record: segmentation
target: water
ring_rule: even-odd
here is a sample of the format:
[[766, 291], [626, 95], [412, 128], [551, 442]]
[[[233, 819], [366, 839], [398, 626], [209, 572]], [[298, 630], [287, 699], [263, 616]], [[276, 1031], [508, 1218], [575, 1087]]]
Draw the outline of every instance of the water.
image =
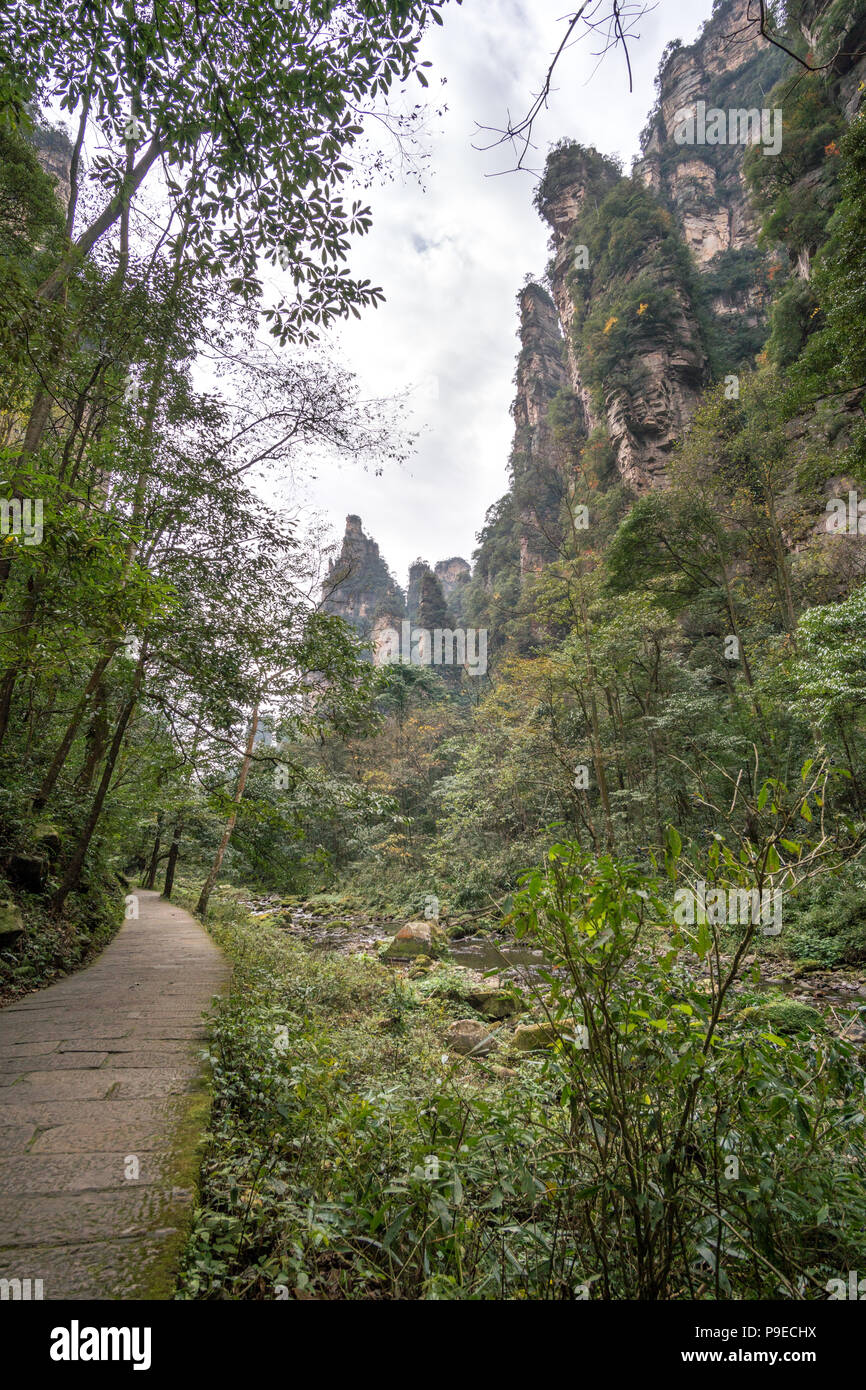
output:
[[545, 958], [542, 952], [511, 941], [497, 941], [487, 937], [475, 936], [453, 941], [449, 945], [448, 958], [456, 964], [483, 973], [496, 969], [502, 974], [514, 973], [524, 977], [529, 977], [545, 968]]
[[[317, 916], [303, 909], [286, 909], [279, 926], [301, 938], [311, 947], [336, 951], [343, 954], [362, 952], [374, 954], [380, 941], [397, 933], [403, 923], [346, 918], [347, 925], [330, 925], [327, 918]], [[481, 973], [496, 971], [503, 975], [529, 980], [545, 967], [545, 958], [542, 952], [516, 942], [475, 935], [452, 940], [444, 957], [459, 966]], [[280, 904], [263, 898], [244, 903], [256, 916], [280, 911]]]
[[[302, 908], [282, 908], [278, 900], [265, 897], [243, 903], [256, 915], [274, 914], [281, 928], [303, 940], [310, 947], [350, 955], [361, 952], [376, 956], [380, 942], [395, 934], [403, 924], [347, 914], [341, 919], [344, 925], [331, 925], [327, 917], [321, 917]], [[778, 991], [799, 1001], [813, 1004], [825, 1012], [829, 1010], [831, 1028], [836, 1032], [846, 1027], [857, 1041], [866, 1036], [862, 1021], [866, 989], [861, 972], [850, 979], [830, 970], [795, 978], [769, 961], [764, 964], [763, 977], [757, 986], [750, 980], [741, 982], [753, 989]], [[529, 985], [537, 981], [547, 966], [542, 952], [519, 942], [480, 935], [451, 940], [444, 957], [455, 965], [480, 974], [496, 973], [502, 980], [511, 979]]]

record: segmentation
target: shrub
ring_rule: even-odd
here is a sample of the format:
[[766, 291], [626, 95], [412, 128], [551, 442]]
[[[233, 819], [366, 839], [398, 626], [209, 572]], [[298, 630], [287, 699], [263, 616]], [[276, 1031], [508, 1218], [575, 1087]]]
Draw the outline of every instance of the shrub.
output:
[[789, 911], [792, 919], [785, 937], [788, 952], [796, 960], [813, 959], [827, 966], [866, 962], [866, 873], [860, 865], [854, 865], [810, 883], [799, 897], [792, 899]]

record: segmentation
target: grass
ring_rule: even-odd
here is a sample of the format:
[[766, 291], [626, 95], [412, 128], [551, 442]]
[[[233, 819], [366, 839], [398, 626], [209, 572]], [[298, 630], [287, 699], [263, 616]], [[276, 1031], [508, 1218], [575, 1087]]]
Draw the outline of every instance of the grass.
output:
[[232, 989], [217, 1009], [209, 1058], [216, 1086], [212, 1126], [204, 1157], [201, 1193], [178, 1295], [183, 1298], [450, 1298], [542, 1297], [547, 1253], [537, 1239], [553, 1187], [537, 1170], [558, 1160], [536, 1154], [544, 1106], [556, 1102], [533, 1062], [506, 1091], [491, 1065], [442, 1055], [444, 1026], [467, 1008], [372, 961], [307, 950], [274, 926], [250, 921], [224, 898], [207, 925], [234, 965]]

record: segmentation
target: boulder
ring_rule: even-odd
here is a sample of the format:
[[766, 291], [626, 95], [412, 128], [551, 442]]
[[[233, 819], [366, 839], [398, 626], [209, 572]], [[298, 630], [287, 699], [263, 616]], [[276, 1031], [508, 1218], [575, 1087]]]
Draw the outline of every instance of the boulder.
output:
[[434, 968], [435, 964], [434, 960], [428, 956], [423, 954], [413, 958], [414, 962], [412, 969], [409, 972], [409, 978], [420, 978], [426, 976]]
[[803, 1031], [815, 1031], [823, 1028], [823, 1017], [817, 1009], [805, 1003], [789, 1000], [783, 1000], [745, 1008], [736, 1015], [737, 1019], [766, 1027], [773, 1032], [791, 1034]]
[[0, 949], [4, 949], [13, 945], [20, 939], [24, 932], [24, 922], [19, 907], [9, 900], [0, 900]]
[[428, 921], [414, 921], [403, 926], [391, 940], [385, 953], [385, 959], [390, 960], [408, 959], [423, 955], [431, 957], [441, 953], [447, 941], [445, 933], [436, 923]]
[[538, 1050], [550, 1046], [557, 1041], [558, 1035], [556, 1027], [548, 1022], [518, 1025], [510, 1040], [512, 1049], [519, 1052]]
[[38, 894], [44, 891], [48, 873], [48, 861], [44, 856], [15, 854], [10, 857], [7, 869], [7, 875], [12, 882], [27, 891]]
[[57, 827], [49, 823], [43, 823], [36, 827], [33, 834], [33, 839], [40, 852], [48, 857], [51, 862], [55, 861], [61, 852], [62, 844], [61, 834]]
[[493, 1020], [505, 1019], [518, 1013], [522, 1007], [519, 1000], [505, 989], [495, 986], [479, 986], [468, 992], [466, 998], [471, 1005], [487, 1018]]
[[494, 1050], [496, 1046], [496, 1040], [478, 1020], [456, 1020], [447, 1030], [447, 1042], [450, 1051], [464, 1055], [482, 1056]]

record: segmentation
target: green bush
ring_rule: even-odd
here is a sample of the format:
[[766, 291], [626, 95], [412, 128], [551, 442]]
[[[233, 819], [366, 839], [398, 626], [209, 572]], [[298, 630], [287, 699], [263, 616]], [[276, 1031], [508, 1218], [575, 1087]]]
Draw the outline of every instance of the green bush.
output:
[[816, 300], [813, 288], [809, 283], [795, 278], [785, 285], [774, 301], [771, 312], [771, 331], [767, 346], [768, 357], [778, 366], [786, 367], [798, 359], [809, 335], [816, 325]]
[[[833, 1250], [853, 1253], [851, 1210], [866, 1211], [866, 1192], [858, 1172], [864, 1145], [863, 1080], [849, 1045], [822, 1042], [822, 1064], [816, 1065], [811, 1032], [814, 1012], [787, 1001], [772, 1003], [766, 1013], [794, 1034], [788, 1042], [772, 1031], [723, 1016], [737, 968], [718, 966], [719, 941], [707, 925], [676, 929], [655, 881], [631, 865], [605, 857], [594, 860], [573, 843], [552, 847], [544, 866], [529, 875], [515, 901], [514, 918], [525, 933], [544, 947], [555, 969], [547, 1008], [554, 1022], [572, 1033], [548, 1065], [559, 1073], [570, 1108], [570, 1146], [584, 1185], [570, 1188], [569, 1223], [591, 1231], [604, 1297], [657, 1299], [796, 1296], [797, 1280], [822, 1282], [813, 1241], [816, 1210]], [[709, 982], [693, 978], [684, 952], [697, 953], [710, 967]], [[669, 872], [675, 874], [678, 837], [672, 837]], [[747, 1251], [761, 1251], [759, 1263]]]
[[821, 878], [808, 886], [801, 895], [791, 901], [789, 909], [790, 923], [785, 932], [785, 942], [788, 953], [796, 960], [813, 959], [827, 966], [856, 964], [866, 960], [866, 871], [858, 864]]
[[232, 994], [219, 1003], [209, 1055], [216, 1093], [201, 1199], [189, 1241], [179, 1298], [279, 1298], [281, 1287], [298, 1297], [429, 1299], [572, 1298], [582, 1277], [573, 1238], [557, 1228], [557, 1191], [569, 1168], [564, 1156], [546, 1135], [545, 1116], [558, 1107], [554, 1078], [543, 1079], [531, 1065], [519, 1087], [502, 1088], [483, 1063], [443, 1062], [441, 1032], [450, 1015], [436, 999], [422, 1003], [426, 982], [405, 983], [375, 963], [307, 951], [271, 927], [237, 921], [213, 930], [235, 962]]

